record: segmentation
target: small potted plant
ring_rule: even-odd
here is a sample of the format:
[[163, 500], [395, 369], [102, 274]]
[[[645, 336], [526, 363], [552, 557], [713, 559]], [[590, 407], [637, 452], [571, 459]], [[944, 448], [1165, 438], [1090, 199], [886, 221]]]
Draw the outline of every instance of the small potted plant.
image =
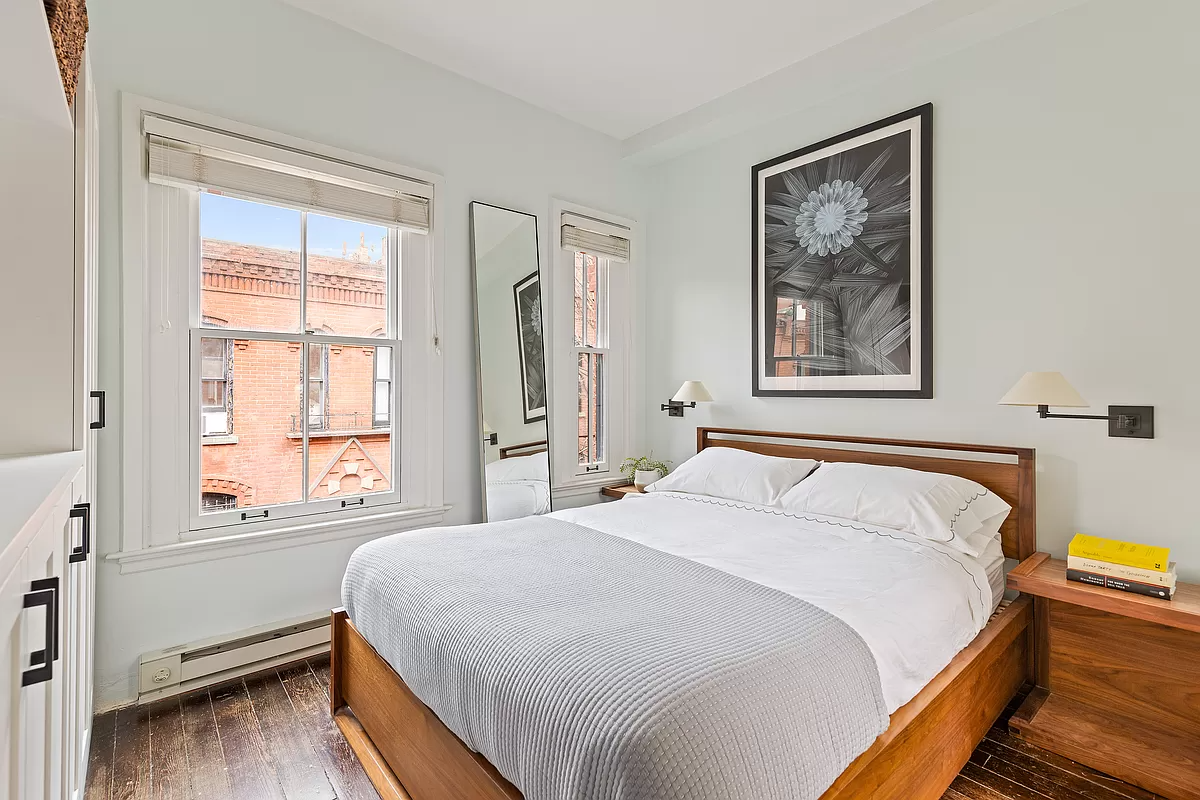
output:
[[653, 459], [653, 455], [634, 458], [630, 457], [624, 460], [620, 467], [620, 472], [632, 481], [636, 490], [643, 491], [646, 486], [667, 474], [669, 462]]

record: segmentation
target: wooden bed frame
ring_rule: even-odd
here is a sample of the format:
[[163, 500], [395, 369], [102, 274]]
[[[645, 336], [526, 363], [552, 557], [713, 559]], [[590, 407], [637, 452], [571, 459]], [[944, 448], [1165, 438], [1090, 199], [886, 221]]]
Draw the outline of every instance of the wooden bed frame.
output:
[[536, 441], [507, 446], [499, 448], [499, 458], [504, 459], [532, 455], [543, 452], [547, 452], [548, 448], [548, 440]]
[[[1000, 608], [976, 639], [907, 704], [892, 714], [888, 729], [842, 773], [820, 800], [938, 800], [1022, 683], [1034, 675], [1031, 600], [1022, 597]], [[332, 613], [331, 712], [384, 800], [523, 800], [521, 793], [481, 756], [469, 750], [410, 690], [339, 609]], [[715, 446], [732, 447], [770, 455], [898, 466], [958, 475], [981, 483], [1005, 499], [1014, 509], [1000, 532], [1006, 556], [1024, 560], [1036, 551], [1033, 449], [715, 428], [697, 429], [697, 450]]]

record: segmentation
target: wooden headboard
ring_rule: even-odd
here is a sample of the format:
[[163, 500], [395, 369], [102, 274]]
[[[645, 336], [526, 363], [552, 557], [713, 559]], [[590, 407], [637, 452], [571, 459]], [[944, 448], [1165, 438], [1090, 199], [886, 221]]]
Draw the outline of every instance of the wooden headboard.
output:
[[[708, 447], [732, 447], [767, 455], [835, 462], [851, 462], [903, 467], [925, 471], [956, 475], [975, 481], [993, 491], [1012, 506], [1013, 510], [1001, 528], [1003, 550], [1007, 557], [1021, 559], [1031, 556], [1036, 551], [1035, 450], [1029, 448], [799, 433], [700, 427], [697, 431], [697, 452]], [[958, 457], [918, 454], [914, 451], [954, 452]], [[983, 454], [997, 458], [987, 460], [971, 458], [969, 454]], [[792, 440], [822, 444], [783, 443], [776, 440]]]
[[501, 447], [499, 451], [499, 458], [502, 459], [532, 455], [543, 452], [547, 452], [548, 448], [548, 440], [542, 440]]

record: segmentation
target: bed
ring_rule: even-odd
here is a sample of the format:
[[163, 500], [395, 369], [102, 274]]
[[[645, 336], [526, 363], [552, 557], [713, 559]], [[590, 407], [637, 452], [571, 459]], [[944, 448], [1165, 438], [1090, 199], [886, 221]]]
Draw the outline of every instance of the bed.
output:
[[[912, 552], [908, 544], [889, 545], [889, 562], [870, 564], [854, 556], [871, 531], [841, 532], [835, 546], [823, 548], [825, 562], [796, 553], [780, 526], [797, 525], [766, 508], [737, 507], [666, 494], [622, 501], [619, 506], [565, 511], [552, 516], [618, 540], [667, 552], [785, 593], [801, 592], [808, 601], [851, 623], [869, 647], [878, 666], [886, 712], [879, 735], [852, 759], [820, 797], [824, 798], [938, 798], [1030, 672], [1030, 606], [1026, 598], [998, 605], [996, 558], [972, 564], [950, 553]], [[383, 798], [515, 800], [523, 795], [489, 761], [468, 747], [418, 697], [343, 610], [333, 612], [331, 699], [334, 716]], [[999, 533], [1004, 557], [1023, 559], [1035, 551], [1032, 449], [708, 428], [697, 431], [697, 451], [719, 446], [775, 456], [904, 467], [959, 476], [978, 482], [1013, 506]], [[890, 582], [877, 580], [879, 570], [912, 576], [918, 585], [930, 581], [961, 582], [939, 596], [960, 596], [963, 602], [945, 611], [951, 635], [940, 640], [921, 630], [922, 621], [932, 617], [929, 591], [888, 591]], [[855, 584], [880, 587], [880, 597], [849, 599], [835, 590], [835, 577]], [[748, 550], [727, 533], [752, 519], [756, 540]], [[364, 629], [380, 629], [360, 608], [355, 615]], [[394, 647], [376, 632], [372, 638], [396, 661]], [[823, 526], [813, 523], [810, 536], [818, 536]]]
[[485, 470], [487, 520], [493, 522], [549, 513], [551, 506], [548, 451], [548, 444], [545, 440], [506, 446], [499, 448], [499, 459], [486, 465]]

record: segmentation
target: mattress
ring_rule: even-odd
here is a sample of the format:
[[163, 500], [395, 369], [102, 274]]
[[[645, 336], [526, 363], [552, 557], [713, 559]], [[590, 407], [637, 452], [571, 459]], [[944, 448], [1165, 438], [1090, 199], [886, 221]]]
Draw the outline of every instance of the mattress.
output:
[[1003, 594], [1003, 558], [995, 549], [979, 559], [902, 532], [819, 515], [792, 516], [777, 508], [737, 503], [704, 496], [667, 493], [630, 496], [621, 501], [558, 511], [552, 516], [702, 563], [808, 601], [850, 625], [865, 640], [877, 663], [889, 715], [910, 700], [952, 660], [984, 627]]

